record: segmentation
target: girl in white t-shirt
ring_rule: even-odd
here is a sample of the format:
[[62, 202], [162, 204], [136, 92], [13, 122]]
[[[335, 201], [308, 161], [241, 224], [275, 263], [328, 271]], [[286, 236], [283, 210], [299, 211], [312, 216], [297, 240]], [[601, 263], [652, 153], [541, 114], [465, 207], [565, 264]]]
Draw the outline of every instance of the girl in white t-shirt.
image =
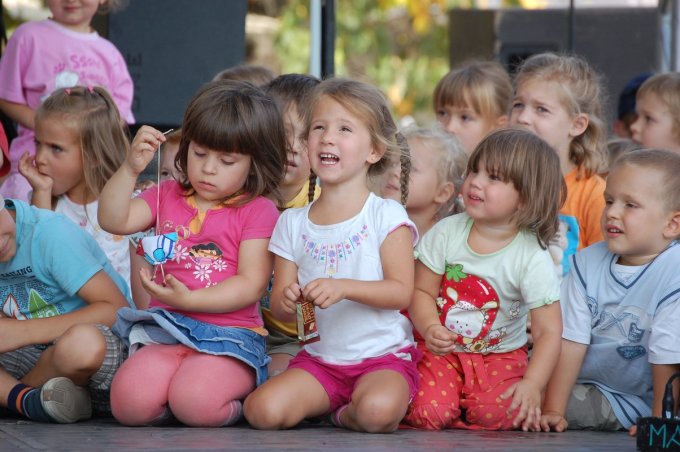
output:
[[130, 286], [130, 243], [127, 237], [108, 233], [99, 226], [97, 216], [99, 194], [106, 183], [123, 162], [129, 145], [124, 126], [117, 107], [107, 90], [101, 87], [75, 87], [58, 89], [37, 108], [35, 119], [35, 157], [25, 152], [19, 160], [19, 171], [29, 182], [32, 188], [31, 204], [41, 208], [50, 209], [65, 215], [92, 235], [105, 253], [114, 268]]
[[[421, 377], [419, 390], [404, 420], [416, 428], [434, 429], [455, 428], [499, 430], [518, 428], [539, 430], [541, 394], [556, 364], [559, 353], [562, 327], [559, 303], [559, 282], [546, 247], [558, 227], [558, 213], [566, 192], [557, 155], [545, 141], [527, 131], [512, 129], [494, 131], [482, 140], [470, 157], [462, 190], [466, 212], [441, 220], [423, 238], [418, 247], [418, 260], [415, 271], [415, 295], [408, 314], [422, 338], [417, 345], [424, 355], [417, 367]], [[526, 325], [530, 311], [534, 344], [531, 359], [528, 363]]]
[[399, 203], [377, 197], [368, 190], [367, 175], [385, 171], [391, 154], [400, 152], [395, 125], [383, 94], [371, 85], [349, 79], [328, 79], [317, 86], [305, 122], [310, 163], [323, 188], [320, 197], [310, 205], [285, 211], [277, 222], [269, 248], [275, 255], [274, 283], [270, 307], [274, 315], [285, 321], [295, 320], [296, 304], [302, 300], [313, 303], [320, 340], [306, 345], [290, 363], [287, 370], [269, 380], [246, 399], [243, 412], [251, 425], [259, 429], [292, 428], [304, 419], [330, 414], [333, 424], [358, 431], [391, 432], [397, 428], [417, 387], [417, 350], [414, 346], [411, 325], [399, 312], [410, 304], [413, 292], [413, 245], [417, 238], [416, 229]]

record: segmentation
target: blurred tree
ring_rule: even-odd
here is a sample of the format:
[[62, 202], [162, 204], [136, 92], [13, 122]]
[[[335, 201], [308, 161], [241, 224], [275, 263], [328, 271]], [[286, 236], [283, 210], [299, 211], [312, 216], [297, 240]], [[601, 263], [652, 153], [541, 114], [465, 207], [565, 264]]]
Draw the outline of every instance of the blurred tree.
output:
[[[469, 1], [443, 0], [347, 0], [337, 0], [336, 5], [337, 34], [335, 62], [337, 74], [361, 78], [374, 83], [386, 93], [393, 105], [395, 114], [400, 117], [413, 116], [420, 124], [427, 124], [434, 119], [431, 106], [431, 94], [438, 80], [449, 70], [448, 63], [447, 9], [456, 6], [471, 6]], [[309, 60], [309, 0], [288, 0], [280, 9], [281, 26], [275, 45], [281, 60], [282, 72], [307, 72]]]

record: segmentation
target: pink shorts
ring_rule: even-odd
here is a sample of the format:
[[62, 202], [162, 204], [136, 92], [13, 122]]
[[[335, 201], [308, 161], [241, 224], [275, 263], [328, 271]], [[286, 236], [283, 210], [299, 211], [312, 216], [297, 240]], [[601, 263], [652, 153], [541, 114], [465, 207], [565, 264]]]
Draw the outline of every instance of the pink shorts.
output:
[[303, 349], [289, 362], [288, 369], [294, 368], [301, 369], [309, 373], [318, 380], [326, 392], [330, 400], [330, 408], [329, 412], [333, 412], [350, 401], [357, 382], [363, 375], [381, 370], [392, 370], [402, 375], [409, 385], [409, 396], [411, 401], [414, 397], [418, 388], [419, 375], [417, 369], [417, 364], [423, 354], [415, 347], [408, 347], [397, 352], [410, 355], [411, 360], [400, 358], [394, 354], [390, 354], [374, 358], [369, 358], [358, 364], [348, 365], [340, 365], [327, 363], [318, 358], [311, 355]]

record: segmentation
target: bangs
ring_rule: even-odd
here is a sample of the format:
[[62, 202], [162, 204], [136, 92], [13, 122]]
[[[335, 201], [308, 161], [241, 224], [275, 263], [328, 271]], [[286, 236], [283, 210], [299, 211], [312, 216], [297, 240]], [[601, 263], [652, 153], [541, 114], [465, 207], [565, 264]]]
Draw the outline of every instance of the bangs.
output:
[[516, 187], [518, 182], [516, 176], [517, 170], [517, 166], [522, 164], [520, 162], [521, 157], [511, 150], [500, 146], [478, 146], [477, 152], [473, 153], [468, 161], [467, 172], [478, 172], [481, 164], [486, 172], [498, 176], [503, 182], [507, 182], [511, 181]]

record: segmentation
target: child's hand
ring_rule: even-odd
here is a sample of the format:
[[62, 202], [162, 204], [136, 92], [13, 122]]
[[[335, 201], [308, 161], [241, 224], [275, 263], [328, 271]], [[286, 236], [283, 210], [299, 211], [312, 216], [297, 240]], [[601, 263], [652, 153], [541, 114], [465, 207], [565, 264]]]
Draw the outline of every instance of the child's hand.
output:
[[153, 158], [155, 152], [158, 148], [166, 139], [162, 132], [150, 126], [142, 126], [138, 131], [131, 144], [125, 163], [135, 176], [139, 175], [146, 167]]
[[151, 274], [147, 268], [142, 268], [140, 272], [141, 283], [145, 290], [153, 297], [169, 306], [182, 309], [190, 309], [189, 302], [189, 296], [191, 292], [185, 285], [170, 274], [165, 275], [165, 285], [160, 285], [152, 280]]
[[541, 414], [540, 421], [540, 426], [542, 431], [548, 432], [552, 431], [561, 432], [566, 431], [568, 424], [566, 420], [562, 414], [555, 412], [546, 412]]
[[296, 283], [294, 283], [284, 288], [283, 293], [284, 297], [282, 301], [282, 305], [283, 309], [287, 314], [291, 315], [296, 314], [296, 304], [302, 292], [300, 286]]
[[35, 162], [35, 157], [31, 156], [27, 151], [20, 157], [18, 170], [29, 182], [35, 192], [41, 191], [44, 192], [51, 193], [54, 182], [52, 178], [39, 172]]
[[527, 379], [524, 379], [514, 384], [503, 393], [500, 397], [502, 399], [513, 398], [512, 402], [508, 410], [508, 414], [512, 413], [515, 409], [519, 408], [519, 411], [513, 423], [514, 428], [521, 427], [523, 431], [540, 431], [541, 410], [540, 406], [541, 402], [541, 395], [540, 391], [535, 383]]
[[424, 337], [427, 348], [436, 355], [444, 355], [453, 351], [455, 347], [455, 342], [457, 335], [441, 324], [432, 324], [425, 331]]
[[342, 281], [336, 279], [326, 278], [319, 278], [307, 284], [302, 291], [302, 293], [305, 299], [311, 301], [320, 308], [325, 309], [331, 306], [341, 300], [346, 298], [343, 291], [344, 285]]

